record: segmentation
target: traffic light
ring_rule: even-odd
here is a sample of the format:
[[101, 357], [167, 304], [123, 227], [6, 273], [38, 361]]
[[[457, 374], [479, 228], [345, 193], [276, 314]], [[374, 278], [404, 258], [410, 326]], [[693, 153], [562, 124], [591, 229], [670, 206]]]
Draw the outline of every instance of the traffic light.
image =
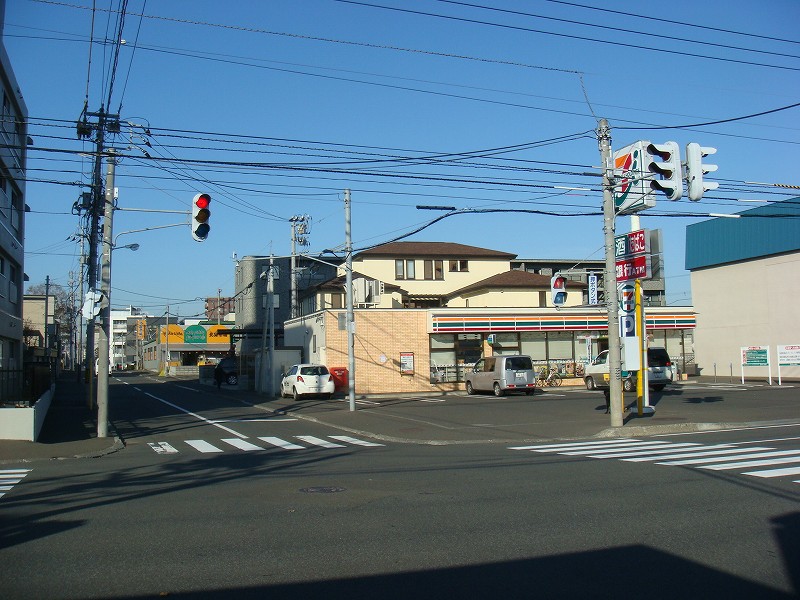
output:
[[560, 307], [564, 305], [566, 301], [567, 292], [566, 289], [566, 278], [558, 272], [551, 278], [551, 296], [552, 304], [556, 307]]
[[680, 199], [682, 195], [682, 177], [679, 147], [676, 142], [670, 141], [663, 144], [656, 144], [650, 143], [647, 148], [649, 154], [647, 171], [660, 175], [662, 179], [653, 179], [650, 183], [651, 189], [663, 191], [668, 199], [675, 201]]
[[202, 193], [194, 196], [192, 208], [192, 219], [190, 226], [192, 232], [192, 236], [195, 241], [202, 242], [207, 238], [210, 230], [210, 226], [208, 222], [211, 214], [210, 209], [211, 195]]
[[702, 147], [696, 143], [689, 143], [686, 147], [686, 175], [688, 191], [688, 196], [691, 201], [699, 201], [702, 197], [704, 192], [718, 188], [719, 184], [715, 182], [704, 182], [704, 178], [705, 174], [716, 171], [719, 166], [710, 164], [703, 164], [702, 159], [708, 155], [717, 153], [716, 148], [706, 147]]

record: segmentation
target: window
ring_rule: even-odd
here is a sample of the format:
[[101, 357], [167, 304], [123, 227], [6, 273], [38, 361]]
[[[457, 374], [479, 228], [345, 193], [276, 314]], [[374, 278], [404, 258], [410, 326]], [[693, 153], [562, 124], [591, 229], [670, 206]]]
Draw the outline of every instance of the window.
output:
[[409, 260], [397, 259], [395, 262], [395, 275], [396, 279], [409, 279], [411, 280], [415, 279], [415, 260]]
[[[276, 293], [272, 293], [272, 304], [274, 309], [280, 309], [280, 294]], [[265, 311], [268, 307], [268, 294], [262, 294], [262, 307]]]
[[468, 271], [468, 260], [449, 260], [449, 272], [464, 272]]
[[330, 302], [331, 308], [339, 309], [344, 307], [343, 298], [343, 294], [339, 293], [332, 293], [330, 297]]
[[424, 260], [424, 280], [444, 280], [443, 269], [443, 260]]

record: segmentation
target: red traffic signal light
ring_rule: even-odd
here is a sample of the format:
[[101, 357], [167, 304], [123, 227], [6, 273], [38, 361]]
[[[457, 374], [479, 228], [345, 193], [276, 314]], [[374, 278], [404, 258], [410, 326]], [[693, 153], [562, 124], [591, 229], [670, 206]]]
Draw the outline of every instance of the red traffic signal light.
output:
[[555, 307], [559, 307], [565, 304], [567, 295], [566, 286], [566, 278], [559, 273], [556, 273], [551, 279], [551, 297], [552, 303]]
[[207, 193], [196, 194], [193, 200], [192, 211], [192, 220], [190, 224], [193, 239], [199, 242], [203, 241], [207, 238], [210, 231], [210, 226], [208, 222], [211, 214], [210, 210], [211, 196]]

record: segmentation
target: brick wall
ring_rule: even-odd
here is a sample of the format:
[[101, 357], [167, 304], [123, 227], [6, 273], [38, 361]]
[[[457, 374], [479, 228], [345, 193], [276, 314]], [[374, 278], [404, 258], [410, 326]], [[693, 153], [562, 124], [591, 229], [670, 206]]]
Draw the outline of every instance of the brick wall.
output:
[[[426, 310], [400, 309], [383, 310], [379, 309], [355, 310], [355, 333], [354, 348], [356, 377], [355, 382], [355, 394], [408, 393], [446, 391], [457, 389], [457, 384], [430, 384], [430, 359], [428, 335], [428, 314]], [[327, 311], [326, 316], [326, 365], [331, 367], [348, 365], [346, 331], [338, 329], [337, 311]], [[400, 375], [400, 352], [414, 352], [414, 375]]]

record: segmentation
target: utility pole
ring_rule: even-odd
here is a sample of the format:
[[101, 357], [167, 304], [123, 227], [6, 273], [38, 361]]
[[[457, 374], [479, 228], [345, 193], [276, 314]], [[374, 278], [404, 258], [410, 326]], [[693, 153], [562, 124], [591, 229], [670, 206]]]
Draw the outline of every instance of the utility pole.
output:
[[[95, 132], [95, 161], [90, 204], [88, 208], [89, 216], [89, 255], [87, 265], [87, 289], [93, 292], [96, 290], [97, 282], [99, 227], [104, 205], [103, 192], [102, 161], [104, 154], [106, 132], [120, 133], [119, 115], [106, 113], [102, 105], [98, 112], [87, 112], [85, 106], [77, 125], [77, 134], [79, 139], [85, 138], [89, 139]], [[87, 378], [89, 383], [87, 400], [89, 408], [94, 408], [94, 361], [95, 345], [94, 334], [95, 320], [93, 316], [86, 321], [85, 359]], [[94, 117], [98, 120], [94, 123], [88, 122], [88, 117]]]
[[111, 263], [113, 247], [113, 217], [115, 200], [114, 195], [115, 166], [116, 160], [113, 150], [109, 150], [107, 160], [102, 256], [101, 271], [101, 289], [104, 304], [100, 310], [101, 323], [100, 334], [98, 340], [98, 377], [97, 400], [98, 409], [97, 420], [97, 437], [103, 438], [108, 436], [108, 393], [111, 337], [113, 333], [111, 314]]
[[312, 218], [308, 215], [296, 215], [290, 218], [291, 228], [291, 251], [290, 274], [291, 297], [290, 312], [290, 318], [295, 318], [299, 316], [298, 292], [297, 287], [296, 245], [307, 246], [309, 245], [308, 239], [304, 237], [308, 232], [308, 222]]
[[355, 378], [354, 333], [355, 326], [354, 321], [353, 297], [351, 220], [351, 212], [350, 189], [345, 189], [344, 194], [345, 222], [345, 246], [346, 260], [345, 264], [346, 278], [346, 317], [348, 360], [348, 386], [349, 408], [351, 412], [355, 411]]
[[605, 265], [604, 283], [608, 325], [609, 363], [610, 423], [612, 427], [621, 427], [623, 423], [623, 404], [621, 374], [621, 347], [619, 335], [619, 306], [616, 276], [616, 262], [614, 248], [615, 226], [615, 215], [616, 209], [613, 196], [613, 172], [610, 127], [606, 119], [599, 119], [597, 135], [601, 158], [603, 198]]

